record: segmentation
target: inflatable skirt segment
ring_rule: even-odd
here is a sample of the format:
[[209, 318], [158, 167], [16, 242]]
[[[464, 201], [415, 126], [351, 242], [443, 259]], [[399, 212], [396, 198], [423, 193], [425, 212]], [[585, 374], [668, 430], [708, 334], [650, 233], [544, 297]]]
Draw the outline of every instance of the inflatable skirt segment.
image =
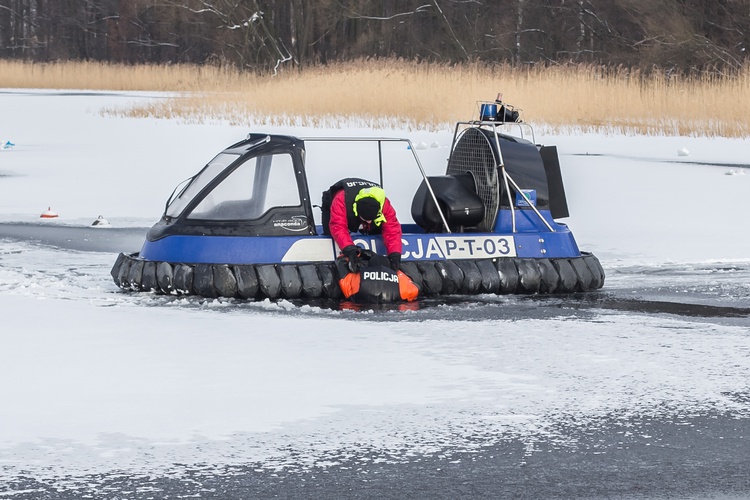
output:
[[[208, 298], [269, 299], [345, 299], [339, 284], [340, 276], [335, 262], [296, 264], [231, 265], [223, 264], [189, 264], [147, 261], [134, 254], [120, 253], [110, 273], [116, 285], [127, 291], [151, 291], [159, 294], [180, 295], [196, 295]], [[465, 295], [488, 294], [547, 294], [584, 292], [599, 289], [604, 285], [605, 275], [599, 260], [592, 254], [583, 252], [579, 258], [509, 258], [473, 260], [415, 261], [402, 262], [401, 269], [417, 287], [420, 297], [460, 294]]]

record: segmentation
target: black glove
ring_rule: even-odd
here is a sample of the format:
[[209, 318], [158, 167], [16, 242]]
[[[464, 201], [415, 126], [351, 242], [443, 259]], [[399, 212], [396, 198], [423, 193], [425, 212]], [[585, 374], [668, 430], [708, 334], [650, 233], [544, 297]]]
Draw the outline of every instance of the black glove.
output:
[[342, 252], [347, 259], [349, 264], [349, 267], [352, 272], [356, 272], [359, 270], [361, 261], [360, 260], [360, 248], [355, 245], [349, 245], [342, 249]]
[[398, 252], [393, 252], [387, 255], [390, 262], [391, 267], [394, 271], [398, 272], [400, 268], [401, 258], [401, 254]]

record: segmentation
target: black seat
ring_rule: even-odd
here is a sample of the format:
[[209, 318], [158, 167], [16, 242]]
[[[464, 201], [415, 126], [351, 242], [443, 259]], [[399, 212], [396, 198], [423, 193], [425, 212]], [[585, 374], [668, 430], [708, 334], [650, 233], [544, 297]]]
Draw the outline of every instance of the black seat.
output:
[[[452, 232], [463, 232], [479, 225], [484, 217], [484, 205], [481, 199], [477, 194], [472, 173], [467, 174], [436, 176], [427, 177], [434, 192], [440, 207]], [[446, 230], [425, 181], [423, 180], [414, 197], [411, 209], [412, 217], [417, 224], [427, 232], [442, 232]]]

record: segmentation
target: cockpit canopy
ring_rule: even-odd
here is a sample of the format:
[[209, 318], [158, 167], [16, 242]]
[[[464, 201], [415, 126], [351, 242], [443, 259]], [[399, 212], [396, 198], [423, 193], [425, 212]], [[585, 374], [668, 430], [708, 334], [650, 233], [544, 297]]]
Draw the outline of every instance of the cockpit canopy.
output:
[[162, 221], [149, 234], [155, 238], [178, 232], [173, 227], [179, 227], [179, 234], [245, 235], [268, 236], [299, 234], [316, 234], [307, 196], [307, 186], [302, 165], [304, 146], [302, 141], [291, 136], [249, 135], [246, 140], [231, 146], [216, 156], [197, 174], [179, 185], [168, 201]]

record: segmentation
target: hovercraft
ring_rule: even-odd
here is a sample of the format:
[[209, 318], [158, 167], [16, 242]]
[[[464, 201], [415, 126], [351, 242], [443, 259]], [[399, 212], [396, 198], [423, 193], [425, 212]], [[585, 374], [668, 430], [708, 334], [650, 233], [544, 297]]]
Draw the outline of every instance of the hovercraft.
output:
[[[605, 274], [595, 255], [580, 251], [568, 226], [557, 220], [569, 216], [556, 146], [536, 145], [531, 127], [519, 119], [519, 111], [499, 100], [478, 103], [479, 119], [457, 123], [444, 175], [427, 175], [411, 141], [403, 138], [309, 138], [253, 133], [222, 151], [194, 176], [179, 184], [167, 201], [162, 217], [148, 232], [140, 253], [119, 255], [111, 271], [115, 283], [124, 290], [246, 299], [348, 299], [370, 303], [388, 303], [420, 297], [459, 294], [565, 294], [595, 290], [603, 287]], [[360, 270], [356, 282], [364, 288], [342, 293], [343, 284], [353, 282], [337, 246], [324, 228], [319, 204], [324, 190], [343, 177], [367, 178], [383, 187], [398, 213], [404, 231], [400, 283], [415, 291], [408, 297], [399, 292], [399, 280], [386, 266]], [[311, 144], [343, 144], [348, 152], [355, 143], [366, 143], [378, 149], [368, 160], [358, 154], [347, 160], [346, 175], [337, 177], [335, 167], [311, 169]], [[354, 241], [377, 266], [385, 251], [380, 236], [353, 235]], [[386, 161], [385, 149], [394, 147], [417, 167], [406, 171], [402, 161]]]

